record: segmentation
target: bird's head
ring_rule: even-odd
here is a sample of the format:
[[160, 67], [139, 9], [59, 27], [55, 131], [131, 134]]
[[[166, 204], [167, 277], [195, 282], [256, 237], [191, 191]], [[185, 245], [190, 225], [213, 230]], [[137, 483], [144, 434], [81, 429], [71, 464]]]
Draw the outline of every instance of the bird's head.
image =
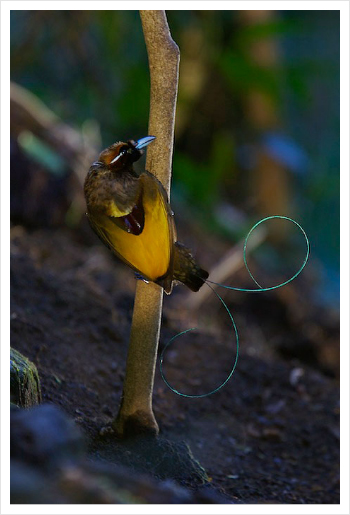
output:
[[141, 157], [143, 153], [142, 149], [144, 148], [156, 138], [153, 136], [146, 136], [136, 141], [132, 140], [128, 140], [127, 142], [116, 142], [101, 152], [98, 162], [108, 166], [116, 170], [120, 170], [125, 167], [129, 167], [131, 165]]

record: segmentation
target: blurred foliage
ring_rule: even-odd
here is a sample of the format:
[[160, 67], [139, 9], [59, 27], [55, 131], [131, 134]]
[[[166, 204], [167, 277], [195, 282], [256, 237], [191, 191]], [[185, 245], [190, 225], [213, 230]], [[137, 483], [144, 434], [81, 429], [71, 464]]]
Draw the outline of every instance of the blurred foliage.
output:
[[[176, 11], [167, 12], [172, 34], [181, 51], [180, 84], [177, 113], [176, 150], [174, 156], [173, 203], [187, 204], [213, 230], [222, 230], [234, 240], [242, 231], [241, 217], [256, 220], [260, 215], [256, 197], [260, 194], [251, 187], [252, 178], [256, 172], [257, 156], [267, 132], [292, 140], [295, 148], [306, 156], [303, 165], [296, 169], [288, 166], [287, 160], [280, 160], [288, 180], [286, 184], [290, 201], [285, 213], [269, 213], [295, 216], [308, 232], [314, 253], [324, 264], [325, 273], [337, 274], [339, 260], [339, 11], [276, 11], [262, 21], [248, 23], [241, 11]], [[147, 58], [138, 11], [22, 11], [11, 12], [11, 79], [32, 91], [68, 124], [82, 128], [90, 119], [99, 125], [103, 148], [117, 139], [139, 138], [147, 133], [149, 98], [149, 76]], [[218, 204], [230, 204], [240, 214], [224, 220], [217, 216]], [[256, 118], [261, 104], [270, 117]], [[271, 209], [279, 193], [271, 189]], [[292, 152], [293, 148], [284, 141], [282, 147]], [[249, 99], [250, 93], [259, 95]]]

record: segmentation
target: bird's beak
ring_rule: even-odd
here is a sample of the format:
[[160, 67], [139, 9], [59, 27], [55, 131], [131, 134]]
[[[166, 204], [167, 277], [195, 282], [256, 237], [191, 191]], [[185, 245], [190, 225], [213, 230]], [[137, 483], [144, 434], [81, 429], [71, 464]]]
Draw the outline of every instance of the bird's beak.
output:
[[138, 150], [140, 150], [145, 147], [149, 145], [155, 138], [156, 140], [155, 136], [147, 136], [140, 139], [136, 142], [137, 144], [135, 148]]

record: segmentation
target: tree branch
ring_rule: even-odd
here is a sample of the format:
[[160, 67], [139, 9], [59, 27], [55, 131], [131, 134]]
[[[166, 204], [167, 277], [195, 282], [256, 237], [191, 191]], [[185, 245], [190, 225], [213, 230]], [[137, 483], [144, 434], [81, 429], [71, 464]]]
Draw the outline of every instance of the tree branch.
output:
[[[160, 431], [152, 410], [152, 397], [161, 319], [163, 292], [161, 287], [153, 283], [137, 281], [135, 300], [125, 377], [122, 402], [114, 427], [119, 436], [125, 436], [137, 432], [148, 432], [156, 434]], [[172, 159], [176, 103], [178, 84], [179, 50], [171, 36], [167, 22], [165, 11], [157, 10], [141, 10], [140, 14], [148, 54], [151, 84], [149, 125], [148, 134], [156, 136], [156, 140], [149, 148], [147, 152], [146, 169], [157, 177], [162, 183], [170, 196], [171, 169]]]

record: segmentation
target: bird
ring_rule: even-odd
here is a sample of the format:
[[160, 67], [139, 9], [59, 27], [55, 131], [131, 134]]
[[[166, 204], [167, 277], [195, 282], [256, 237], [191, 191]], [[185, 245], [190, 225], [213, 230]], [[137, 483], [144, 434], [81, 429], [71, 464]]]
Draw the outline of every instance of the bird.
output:
[[131, 139], [126, 142], [119, 141], [104, 149], [100, 154], [97, 161], [93, 162], [85, 179], [84, 188], [89, 223], [102, 242], [118, 257], [135, 271], [136, 275], [147, 281], [151, 281], [161, 286], [167, 294], [171, 294], [174, 284], [182, 283], [194, 292], [198, 291], [208, 277], [208, 273], [197, 264], [190, 250], [184, 245], [178, 242], [173, 212], [171, 208], [166, 190], [158, 179], [145, 169], [141, 174], [136, 172], [133, 165], [143, 155], [143, 149], [155, 140], [155, 136], [147, 136], [135, 141]]

